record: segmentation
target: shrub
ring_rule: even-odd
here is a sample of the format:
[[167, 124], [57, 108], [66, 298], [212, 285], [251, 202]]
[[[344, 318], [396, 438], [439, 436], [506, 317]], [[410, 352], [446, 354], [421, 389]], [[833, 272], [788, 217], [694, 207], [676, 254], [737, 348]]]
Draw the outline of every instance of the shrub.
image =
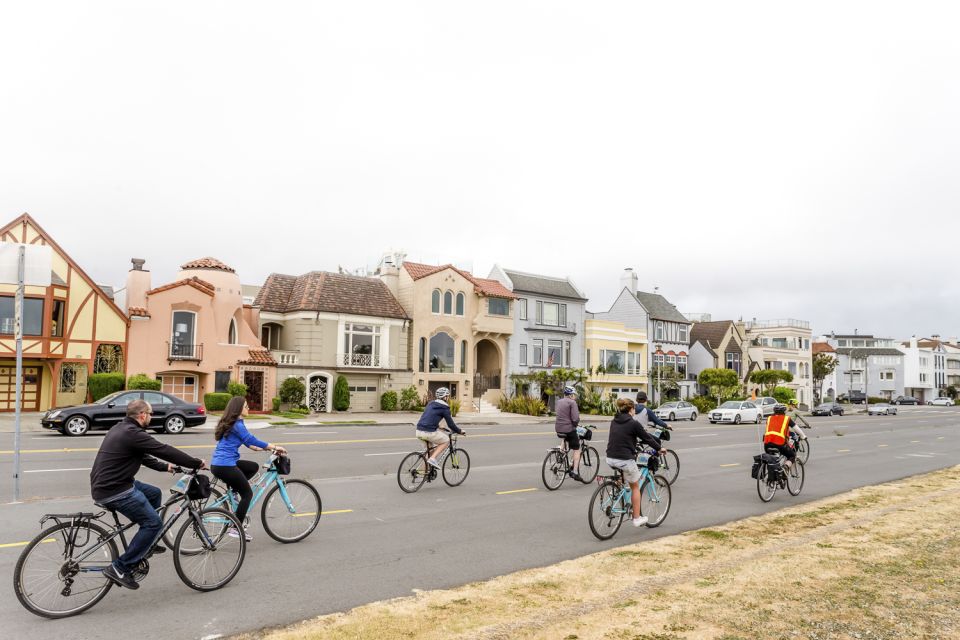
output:
[[396, 392], [391, 390], [382, 394], [380, 401], [380, 407], [382, 411], [396, 411], [398, 404], [398, 397]]
[[879, 397], [871, 396], [867, 399], [868, 404], [888, 403], [891, 401], [884, 397]]
[[334, 388], [333, 406], [336, 411], [345, 411], [349, 409], [350, 405], [350, 398], [349, 385], [345, 376], [339, 375], [336, 380]]
[[127, 389], [134, 390], [141, 390], [160, 391], [162, 388], [162, 382], [150, 377], [143, 373], [139, 373], [129, 377], [127, 381]]
[[223, 411], [232, 397], [230, 393], [221, 393], [208, 393], [204, 395], [204, 405], [208, 411]]
[[298, 406], [290, 408], [288, 412], [291, 413], [299, 414], [303, 415], [307, 415], [312, 412], [310, 408], [305, 406]]
[[412, 411], [418, 408], [420, 400], [416, 387], [412, 385], [401, 390], [399, 402], [400, 410], [407, 411]]
[[453, 416], [457, 416], [461, 407], [461, 402], [457, 399], [451, 398], [449, 402], [452, 417]]
[[289, 377], [280, 384], [279, 395], [280, 402], [285, 404], [302, 405], [306, 395], [306, 388], [304, 382], [296, 377]]
[[125, 377], [122, 373], [95, 373], [88, 376], [88, 388], [93, 401], [96, 401], [110, 394], [124, 389]]
[[538, 398], [533, 398], [526, 396], [517, 396], [513, 398], [501, 398], [498, 404], [498, 408], [502, 411], [512, 413], [535, 416], [545, 415], [547, 412], [547, 406]]
[[273, 397], [271, 401], [272, 405], [272, 411], [275, 412], [279, 412], [280, 409], [280, 405], [281, 401], [279, 397]]
[[778, 386], [773, 389], [771, 395], [780, 403], [785, 404], [795, 398], [795, 391], [786, 387]]
[[231, 397], [235, 396], [246, 397], [248, 388], [246, 384], [240, 382], [234, 381], [229, 381], [227, 387], [227, 392]]
[[708, 396], [696, 396], [688, 400], [697, 408], [698, 414], [704, 414], [717, 407], [716, 399]]

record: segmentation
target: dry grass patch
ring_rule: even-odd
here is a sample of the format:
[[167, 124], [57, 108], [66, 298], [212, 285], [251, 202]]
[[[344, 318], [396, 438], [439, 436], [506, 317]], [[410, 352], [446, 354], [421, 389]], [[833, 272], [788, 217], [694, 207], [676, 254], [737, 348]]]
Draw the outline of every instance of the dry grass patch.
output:
[[[582, 640], [724, 640], [747, 639], [871, 640], [960, 638], [960, 537], [953, 524], [960, 519], [960, 468], [859, 490], [742, 521], [603, 552], [541, 569], [523, 571], [484, 582], [359, 607], [345, 614], [328, 615], [290, 628], [245, 636], [275, 640], [424, 638]], [[777, 592], [785, 594], [778, 602], [770, 595]]]

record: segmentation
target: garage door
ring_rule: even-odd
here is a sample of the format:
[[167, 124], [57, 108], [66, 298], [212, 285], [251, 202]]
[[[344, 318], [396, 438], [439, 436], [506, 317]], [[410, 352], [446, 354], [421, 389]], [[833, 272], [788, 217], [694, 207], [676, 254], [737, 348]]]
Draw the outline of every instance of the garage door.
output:
[[193, 403], [197, 402], [197, 388], [195, 376], [167, 375], [162, 375], [162, 391], [175, 396], [187, 402]]
[[[35, 412], [40, 410], [40, 386], [41, 374], [40, 367], [34, 366], [23, 366], [23, 380], [22, 411]], [[0, 411], [15, 411], [16, 386], [16, 371], [15, 364], [0, 365]]]
[[350, 394], [350, 410], [355, 411], [366, 412], [379, 411], [379, 400], [378, 389], [376, 381], [359, 381], [355, 382], [351, 381], [349, 386]]

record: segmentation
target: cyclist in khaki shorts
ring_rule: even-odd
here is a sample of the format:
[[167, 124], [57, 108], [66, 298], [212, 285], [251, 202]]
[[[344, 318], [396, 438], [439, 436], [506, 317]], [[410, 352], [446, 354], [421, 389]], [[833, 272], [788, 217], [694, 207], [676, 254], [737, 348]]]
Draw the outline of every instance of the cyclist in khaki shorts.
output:
[[435, 392], [435, 399], [428, 404], [416, 426], [416, 437], [429, 443], [433, 448], [431, 456], [428, 460], [428, 464], [439, 469], [437, 458], [447, 447], [449, 443], [449, 436], [439, 428], [440, 421], [444, 420], [449, 428], [454, 432], [460, 434], [466, 434], [454, 422], [449, 406], [446, 400], [449, 396], [449, 390], [445, 387], [440, 387]]

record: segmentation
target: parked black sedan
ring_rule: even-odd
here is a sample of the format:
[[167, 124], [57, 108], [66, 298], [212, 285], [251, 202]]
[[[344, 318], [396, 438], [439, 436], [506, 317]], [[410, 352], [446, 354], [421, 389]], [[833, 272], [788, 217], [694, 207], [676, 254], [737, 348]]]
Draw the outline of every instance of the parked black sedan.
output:
[[826, 402], [818, 405], [810, 412], [815, 416], [825, 416], [838, 415], [842, 416], [844, 412], [842, 405], [835, 402]]
[[893, 400], [893, 404], [898, 405], [918, 405], [919, 401], [916, 397], [910, 396], [899, 396]]
[[108, 429], [125, 417], [127, 405], [132, 401], [143, 399], [150, 403], [153, 411], [150, 427], [158, 433], [164, 432], [172, 434], [181, 433], [185, 428], [200, 425], [206, 422], [205, 408], [199, 404], [186, 402], [176, 396], [155, 391], [140, 391], [132, 390], [113, 393], [91, 404], [70, 406], [52, 409], [43, 415], [41, 423], [44, 428], [58, 431], [62, 434], [72, 436], [81, 436], [93, 429]]

